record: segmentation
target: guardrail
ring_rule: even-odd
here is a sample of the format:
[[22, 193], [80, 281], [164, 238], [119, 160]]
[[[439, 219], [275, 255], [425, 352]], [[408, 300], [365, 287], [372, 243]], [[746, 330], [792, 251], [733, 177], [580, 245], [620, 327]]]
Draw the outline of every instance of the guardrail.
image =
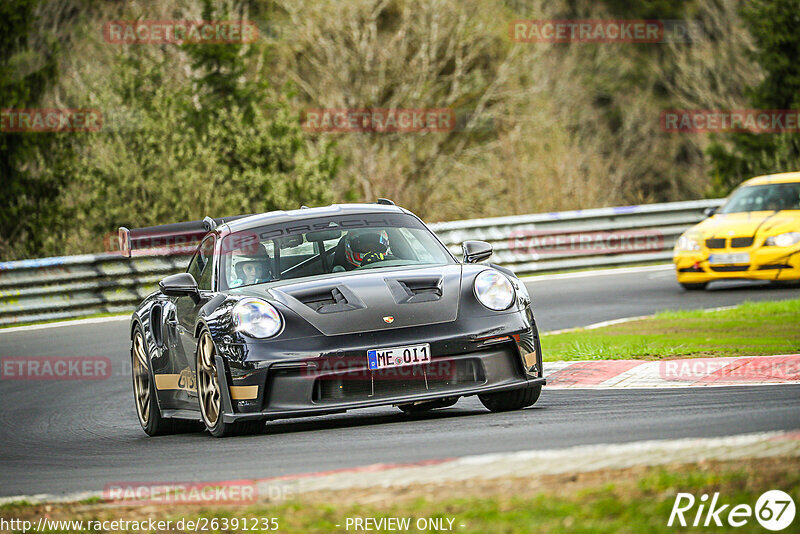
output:
[[[669, 261], [676, 238], [687, 228], [703, 219], [704, 209], [721, 205], [722, 199], [583, 210], [437, 223], [429, 225], [455, 255], [461, 256], [460, 243], [466, 240], [481, 240], [491, 242], [495, 251], [491, 261], [511, 268], [520, 275], [539, 272]], [[0, 262], [0, 325], [70, 318], [105, 313], [130, 312], [146, 295], [155, 290], [160, 279], [170, 274], [184, 270], [189, 259], [187, 255], [169, 256], [164, 255], [124, 258], [118, 252], [4, 262]]]

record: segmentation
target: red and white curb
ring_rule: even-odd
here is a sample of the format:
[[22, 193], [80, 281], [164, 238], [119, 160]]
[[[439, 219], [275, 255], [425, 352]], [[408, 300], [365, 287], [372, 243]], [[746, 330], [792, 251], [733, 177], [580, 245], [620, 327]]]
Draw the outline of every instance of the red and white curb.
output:
[[611, 388], [665, 388], [713, 386], [800, 384], [800, 354], [786, 355], [741, 357], [693, 358], [653, 361], [631, 360], [593, 360], [545, 362], [544, 368], [548, 388], [602, 389]]
[[[695, 438], [643, 441], [629, 443], [576, 446], [558, 449], [488, 454], [433, 460], [404, 464], [379, 464], [314, 473], [257, 479], [215, 482], [221, 486], [247, 486], [256, 488], [257, 499], [274, 501], [294, 498], [308, 492], [372, 488], [405, 488], [414, 484], [431, 485], [454, 482], [469, 485], [469, 480], [530, 477], [658, 465], [696, 463], [712, 460], [729, 460], [800, 456], [800, 431], [790, 432], [771, 432], [712, 438]], [[53, 502], [74, 502], [92, 497], [104, 499], [102, 492], [85, 492], [64, 496], [41, 495], [0, 498], [0, 504], [23, 500], [30, 503]], [[134, 499], [113, 502], [117, 504], [137, 505], [142, 503]]]

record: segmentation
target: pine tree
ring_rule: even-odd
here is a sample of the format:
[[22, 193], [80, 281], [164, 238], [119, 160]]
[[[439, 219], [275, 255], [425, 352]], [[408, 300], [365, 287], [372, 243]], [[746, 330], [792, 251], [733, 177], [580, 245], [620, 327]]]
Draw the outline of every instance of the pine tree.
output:
[[[800, 35], [796, 30], [800, 22], [800, 0], [750, 0], [743, 9], [743, 17], [758, 47], [753, 56], [765, 72], [765, 79], [748, 90], [749, 103], [757, 110], [800, 110]], [[759, 134], [751, 133], [736, 133], [717, 138], [708, 150], [712, 165], [712, 178], [716, 189], [715, 194], [725, 194], [745, 179], [757, 175], [800, 170], [800, 133]]]

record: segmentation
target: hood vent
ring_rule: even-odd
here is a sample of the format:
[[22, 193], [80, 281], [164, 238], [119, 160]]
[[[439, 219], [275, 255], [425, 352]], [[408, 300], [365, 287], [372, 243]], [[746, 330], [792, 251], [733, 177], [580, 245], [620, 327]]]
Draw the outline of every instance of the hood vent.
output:
[[365, 307], [361, 302], [350, 290], [343, 286], [334, 286], [336, 287], [320, 288], [309, 290], [293, 292], [289, 294], [313, 310], [322, 314], [339, 312], [360, 309]]
[[435, 277], [419, 277], [399, 279], [387, 279], [385, 280], [395, 300], [399, 304], [410, 303], [429, 302], [441, 300], [442, 294], [442, 277], [439, 276]]

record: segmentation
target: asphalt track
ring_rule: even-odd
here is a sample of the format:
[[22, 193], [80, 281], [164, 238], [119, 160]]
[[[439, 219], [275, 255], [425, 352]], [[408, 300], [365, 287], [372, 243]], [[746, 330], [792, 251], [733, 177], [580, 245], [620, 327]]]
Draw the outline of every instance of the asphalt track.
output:
[[[546, 389], [536, 406], [517, 412], [490, 415], [475, 398], [463, 399], [453, 408], [410, 419], [391, 406], [321, 417], [270, 422], [263, 435], [217, 440], [203, 433], [147, 438], [136, 421], [129, 375], [127, 321], [97, 323], [0, 332], [0, 356], [108, 356], [114, 363], [111, 379], [92, 381], [28, 381], [0, 380], [0, 496], [67, 493], [97, 490], [112, 482], [168, 482], [228, 480], [316, 472], [375, 463], [393, 463], [485, 453], [687, 437], [710, 437], [765, 431], [800, 429], [800, 385], [692, 389], [575, 391]], [[672, 309], [706, 308], [732, 305], [745, 300], [773, 300], [799, 297], [800, 291], [747, 284], [716, 284], [709, 292], [685, 293], [676, 285], [671, 271], [656, 268], [642, 271], [550, 276], [525, 281], [533, 298], [540, 327], [547, 331]]]

